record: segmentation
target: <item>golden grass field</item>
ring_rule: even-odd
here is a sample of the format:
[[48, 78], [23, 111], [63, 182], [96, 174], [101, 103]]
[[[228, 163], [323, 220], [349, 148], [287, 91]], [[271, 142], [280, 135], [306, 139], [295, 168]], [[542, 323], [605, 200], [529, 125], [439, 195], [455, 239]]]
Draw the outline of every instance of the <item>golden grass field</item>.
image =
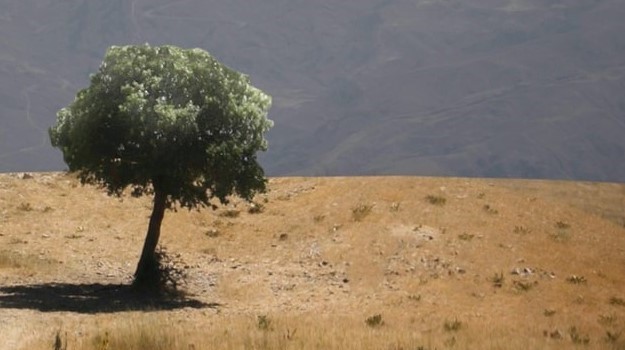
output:
[[75, 176], [59, 173], [0, 174], [0, 349], [572, 349], [625, 349], [625, 184], [489, 179], [399, 177], [307, 178], [271, 178], [268, 193], [256, 197], [256, 207], [237, 200], [216, 210], [166, 212], [161, 243], [187, 274], [184, 299], [144, 300], [129, 292], [128, 287], [141, 249], [151, 208], [150, 198], [111, 198], [98, 188], [81, 186]]

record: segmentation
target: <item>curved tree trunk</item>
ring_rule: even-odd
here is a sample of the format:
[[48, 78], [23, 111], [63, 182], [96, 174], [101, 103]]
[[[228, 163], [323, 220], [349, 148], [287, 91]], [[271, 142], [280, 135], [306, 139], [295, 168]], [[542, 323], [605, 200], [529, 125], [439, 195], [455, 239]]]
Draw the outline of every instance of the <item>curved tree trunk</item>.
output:
[[155, 252], [159, 240], [161, 225], [166, 207], [166, 200], [167, 196], [163, 191], [156, 188], [155, 190], [153, 210], [150, 219], [147, 233], [139, 262], [135, 274], [134, 286], [150, 288], [153, 287], [158, 287], [160, 276], [158, 263]]

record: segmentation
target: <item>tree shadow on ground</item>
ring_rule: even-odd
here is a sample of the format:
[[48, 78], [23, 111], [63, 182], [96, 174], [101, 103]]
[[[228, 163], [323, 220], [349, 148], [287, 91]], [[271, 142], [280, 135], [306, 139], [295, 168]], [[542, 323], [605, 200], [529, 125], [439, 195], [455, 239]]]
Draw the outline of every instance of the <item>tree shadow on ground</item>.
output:
[[175, 295], [161, 295], [141, 293], [130, 285], [114, 284], [81, 284], [62, 283], [58, 284], [47, 284], [0, 286], [0, 309], [31, 309], [46, 312], [55, 312], [64, 311], [91, 314], [100, 313], [111, 313], [124, 311], [153, 310], [171, 310], [185, 308], [216, 308], [220, 305], [216, 303], [205, 303], [181, 294]]

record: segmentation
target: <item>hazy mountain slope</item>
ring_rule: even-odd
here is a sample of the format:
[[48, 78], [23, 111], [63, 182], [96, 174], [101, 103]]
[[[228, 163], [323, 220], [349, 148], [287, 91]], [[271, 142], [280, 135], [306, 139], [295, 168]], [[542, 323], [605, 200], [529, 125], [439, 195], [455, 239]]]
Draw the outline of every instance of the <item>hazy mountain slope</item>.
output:
[[275, 128], [270, 132], [270, 152], [261, 156], [269, 174], [427, 174], [477, 176], [566, 178], [625, 181], [625, 109], [622, 97], [625, 86], [624, 4], [617, 0], [575, 1], [520, 0], [500, 1], [450, 1], [368, 0], [349, 3], [273, 0], [257, 4], [236, 0], [228, 2], [202, 1], [141, 0], [100, 2], [75, 0], [67, 2], [29, 1], [1, 5], [0, 28], [2, 32], [0, 62], [0, 170], [62, 168], [61, 156], [47, 145], [45, 129], [54, 122], [54, 113], [72, 99], [75, 92], [86, 85], [88, 73], [95, 71], [108, 45], [130, 43], [172, 44], [207, 49], [225, 63], [252, 76], [253, 82], [273, 95]]

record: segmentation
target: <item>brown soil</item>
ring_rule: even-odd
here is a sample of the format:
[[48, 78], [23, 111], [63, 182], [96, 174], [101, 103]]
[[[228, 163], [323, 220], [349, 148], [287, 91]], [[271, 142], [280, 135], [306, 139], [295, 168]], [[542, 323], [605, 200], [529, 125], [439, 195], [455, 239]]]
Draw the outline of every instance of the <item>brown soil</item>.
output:
[[[128, 288], [144, 238], [151, 207], [150, 198], [111, 198], [97, 188], [81, 186], [74, 176], [58, 173], [34, 174], [0, 174], [0, 331], [3, 349], [22, 348], [44, 336], [51, 341], [59, 328], [77, 338], [85, 335], [95, 322], [145, 311], [164, 313], [196, 323], [231, 317], [266, 315], [349, 315], [363, 320], [380, 313], [387, 324], [407, 324], [422, 335], [454, 318], [475, 329], [519, 330], [518, 337], [548, 337], [574, 326], [598, 340], [606, 331], [625, 331], [625, 306], [618, 304], [625, 299], [625, 184], [542, 181], [403, 177], [322, 178], [270, 178], [269, 193], [257, 197], [255, 208], [240, 200], [216, 210], [166, 212], [161, 242], [187, 274], [184, 299], [146, 300], [138, 297]], [[605, 325], [605, 317], [614, 317], [608, 329]]]

